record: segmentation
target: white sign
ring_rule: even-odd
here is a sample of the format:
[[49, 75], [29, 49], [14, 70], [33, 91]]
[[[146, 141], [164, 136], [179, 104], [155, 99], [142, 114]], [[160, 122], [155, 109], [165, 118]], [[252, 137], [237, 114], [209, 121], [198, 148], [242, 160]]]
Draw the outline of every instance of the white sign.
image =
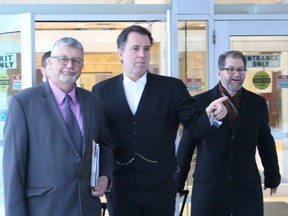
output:
[[15, 54], [0, 54], [0, 69], [16, 69], [17, 67], [17, 55]]
[[280, 67], [280, 54], [264, 54], [260, 55], [246, 55], [247, 64], [246, 67], [249, 68], [271, 68]]

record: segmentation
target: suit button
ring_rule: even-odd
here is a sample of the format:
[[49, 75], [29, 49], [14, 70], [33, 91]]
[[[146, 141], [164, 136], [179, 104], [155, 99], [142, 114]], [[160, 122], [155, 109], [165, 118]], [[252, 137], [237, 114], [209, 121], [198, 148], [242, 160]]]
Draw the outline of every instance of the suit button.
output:
[[233, 178], [232, 176], [229, 176], [229, 177], [230, 182]]
[[230, 158], [230, 160], [233, 160], [234, 158], [235, 157], [231, 155]]

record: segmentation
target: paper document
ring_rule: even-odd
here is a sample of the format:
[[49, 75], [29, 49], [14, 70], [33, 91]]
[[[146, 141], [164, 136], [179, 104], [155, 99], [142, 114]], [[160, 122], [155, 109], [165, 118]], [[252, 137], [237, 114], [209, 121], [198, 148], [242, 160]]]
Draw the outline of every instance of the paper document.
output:
[[100, 167], [99, 165], [100, 155], [100, 148], [98, 143], [96, 143], [93, 139], [92, 144], [92, 156], [91, 173], [91, 180], [90, 185], [91, 183], [91, 188], [94, 189], [96, 188], [99, 175], [99, 171]]

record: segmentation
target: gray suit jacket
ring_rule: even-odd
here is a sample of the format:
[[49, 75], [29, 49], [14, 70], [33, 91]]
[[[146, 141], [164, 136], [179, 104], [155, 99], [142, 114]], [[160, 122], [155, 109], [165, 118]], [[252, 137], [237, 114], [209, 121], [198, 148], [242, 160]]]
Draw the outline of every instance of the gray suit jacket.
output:
[[76, 151], [59, 109], [49, 86], [48, 82], [41, 85], [20, 91], [11, 98], [7, 120], [4, 129], [4, 149], [3, 162], [4, 184], [5, 207], [7, 216], [62, 216], [66, 215], [73, 216], [95, 216], [100, 215], [101, 208], [100, 199], [90, 196], [91, 145], [93, 140], [97, 141], [101, 143], [101, 157], [100, 162], [101, 168], [100, 175], [105, 175], [111, 178], [112, 172], [112, 153], [110, 149], [102, 139], [102, 105], [100, 99], [95, 95], [90, 92], [80, 88], [75, 89], [80, 105], [81, 112], [83, 116], [83, 156], [78, 155]]

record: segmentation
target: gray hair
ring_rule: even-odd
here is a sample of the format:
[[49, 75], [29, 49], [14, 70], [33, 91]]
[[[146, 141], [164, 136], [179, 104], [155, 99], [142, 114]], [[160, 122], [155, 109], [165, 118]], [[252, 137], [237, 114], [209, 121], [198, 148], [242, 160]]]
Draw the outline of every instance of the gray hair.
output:
[[242, 60], [244, 64], [244, 68], [246, 69], [246, 58], [242, 52], [236, 50], [230, 51], [225, 52], [219, 56], [218, 61], [218, 69], [224, 68], [226, 64], [226, 58], [230, 56], [233, 58], [237, 59], [239, 59], [237, 58], [242, 59]]
[[84, 54], [84, 50], [82, 45], [77, 39], [70, 37], [64, 37], [62, 38], [61, 38], [54, 43], [51, 53], [51, 56], [55, 53], [58, 47], [63, 46], [67, 46], [78, 49], [81, 49]]

